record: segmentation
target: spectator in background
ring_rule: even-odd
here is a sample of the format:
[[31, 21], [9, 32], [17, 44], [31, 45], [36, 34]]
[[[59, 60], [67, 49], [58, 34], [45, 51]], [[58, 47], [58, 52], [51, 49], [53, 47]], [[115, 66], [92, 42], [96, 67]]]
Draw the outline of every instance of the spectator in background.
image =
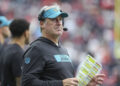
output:
[[[38, 18], [40, 22], [41, 31], [42, 33], [42, 37], [39, 38], [31, 44], [30, 48], [25, 52], [24, 57], [25, 61], [24, 61], [22, 77], [22, 86], [78, 86], [78, 80], [74, 75], [74, 69], [73, 67], [67, 51], [62, 46], [59, 41], [59, 39], [63, 32], [63, 24], [64, 20], [62, 20], [66, 17], [68, 17], [68, 14], [64, 12], [61, 11], [59, 6], [57, 5], [53, 5], [51, 6], [44, 6], [41, 10]], [[104, 75], [102, 74], [98, 74], [100, 75], [96, 75], [96, 77], [87, 85], [90, 86], [95, 86], [98, 84], [102, 84]]]
[[5, 39], [8, 37], [10, 37], [10, 32], [8, 27], [11, 22], [10, 20], [9, 22], [5, 16], [0, 16], [0, 43], [3, 44], [5, 43]]
[[14, 20], [13, 20], [9, 27], [10, 29], [10, 31], [12, 36], [10, 44], [6, 46], [3, 52], [2, 53], [2, 62], [1, 60], [2, 64], [1, 77], [1, 86], [20, 86], [21, 72], [21, 65], [23, 60], [22, 56], [24, 52], [23, 50], [26, 43], [27, 45], [29, 42], [29, 22], [25, 21], [27, 20], [21, 19], [16, 19]]
[[[11, 36], [10, 35], [9, 27], [8, 27], [11, 21], [8, 21], [6, 17], [4, 16], [0, 16], [0, 77], [1, 77], [1, 55], [4, 48], [7, 44], [7, 43], [6, 39]], [[1, 78], [0, 78], [0, 82], [1, 82]]]

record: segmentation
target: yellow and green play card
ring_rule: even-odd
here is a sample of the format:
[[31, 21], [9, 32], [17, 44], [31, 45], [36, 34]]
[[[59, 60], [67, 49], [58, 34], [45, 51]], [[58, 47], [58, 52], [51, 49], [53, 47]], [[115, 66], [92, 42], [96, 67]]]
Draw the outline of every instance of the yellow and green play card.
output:
[[102, 67], [103, 66], [92, 57], [93, 56], [88, 55], [86, 59], [84, 59], [82, 63], [78, 66], [78, 71], [77, 69], [76, 77], [77, 77], [79, 81], [79, 85], [77, 86], [85, 86], [90, 82], [93, 77], [101, 71]]

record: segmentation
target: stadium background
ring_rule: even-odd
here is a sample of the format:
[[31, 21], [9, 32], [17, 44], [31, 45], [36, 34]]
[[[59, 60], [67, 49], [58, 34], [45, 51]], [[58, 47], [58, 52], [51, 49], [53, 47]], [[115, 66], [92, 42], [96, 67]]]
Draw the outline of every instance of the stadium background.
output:
[[[114, 13], [120, 13], [120, 12], [115, 11], [115, 0], [0, 0], [0, 15], [4, 15], [5, 16], [10, 20], [14, 19], [15, 18], [24, 18], [31, 22], [30, 29], [30, 40], [31, 42], [41, 35], [40, 30], [39, 23], [37, 19], [38, 14], [40, 9], [43, 5], [48, 5], [54, 3], [58, 3], [62, 8], [62, 10], [69, 13], [69, 17], [65, 20], [65, 24], [64, 27], [68, 28], [68, 31], [63, 34], [61, 39], [64, 46], [67, 48], [74, 65], [75, 68], [77, 69], [78, 64], [84, 59], [87, 54], [90, 54], [94, 56], [98, 61], [102, 63], [103, 67], [103, 68], [102, 72], [106, 74], [105, 82], [104, 82], [103, 86], [120, 86], [120, 72], [119, 47], [116, 52], [118, 52], [116, 56], [114, 49], [115, 50], [116, 50], [115, 45], [117, 41], [117, 46], [119, 46], [120, 34], [120, 29], [119, 31], [120, 26], [114, 23], [116, 18], [119, 22], [120, 18], [119, 16], [115, 16]], [[116, 1], [118, 5], [117, 4], [116, 8], [120, 8], [118, 2], [120, 0], [116, 0]]]

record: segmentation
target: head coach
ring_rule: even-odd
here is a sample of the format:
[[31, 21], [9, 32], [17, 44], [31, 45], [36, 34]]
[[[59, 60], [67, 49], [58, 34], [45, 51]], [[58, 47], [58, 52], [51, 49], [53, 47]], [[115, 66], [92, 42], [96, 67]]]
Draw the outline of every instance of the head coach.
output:
[[[63, 28], [64, 18], [68, 17], [68, 14], [62, 11], [58, 5], [56, 4], [54, 5], [48, 6], [44, 6], [41, 10], [39, 14], [38, 19], [40, 22], [40, 24], [42, 35], [43, 36], [38, 38], [38, 39], [31, 43], [30, 47], [28, 49], [24, 54], [24, 59], [22, 77], [22, 86], [78, 86], [78, 80], [74, 75], [74, 69], [72, 65], [72, 63], [69, 57], [67, 50], [63, 48], [64, 47], [60, 44], [59, 39], [62, 34], [64, 29]], [[97, 75], [88, 85], [89, 86], [92, 84], [95, 84], [91, 86], [95, 86], [96, 84], [100, 84], [104, 81], [103, 80], [104, 75], [100, 74], [101, 75]], [[97, 80], [97, 81], [95, 80], [96, 78]]]

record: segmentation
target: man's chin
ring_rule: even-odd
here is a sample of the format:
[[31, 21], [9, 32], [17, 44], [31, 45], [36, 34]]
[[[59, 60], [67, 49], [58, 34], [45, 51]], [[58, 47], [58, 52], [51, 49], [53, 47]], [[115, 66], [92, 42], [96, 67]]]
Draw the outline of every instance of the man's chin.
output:
[[60, 36], [62, 35], [62, 33], [58, 33], [55, 35]]
[[57, 33], [58, 35], [62, 35], [63, 31], [58, 31]]

